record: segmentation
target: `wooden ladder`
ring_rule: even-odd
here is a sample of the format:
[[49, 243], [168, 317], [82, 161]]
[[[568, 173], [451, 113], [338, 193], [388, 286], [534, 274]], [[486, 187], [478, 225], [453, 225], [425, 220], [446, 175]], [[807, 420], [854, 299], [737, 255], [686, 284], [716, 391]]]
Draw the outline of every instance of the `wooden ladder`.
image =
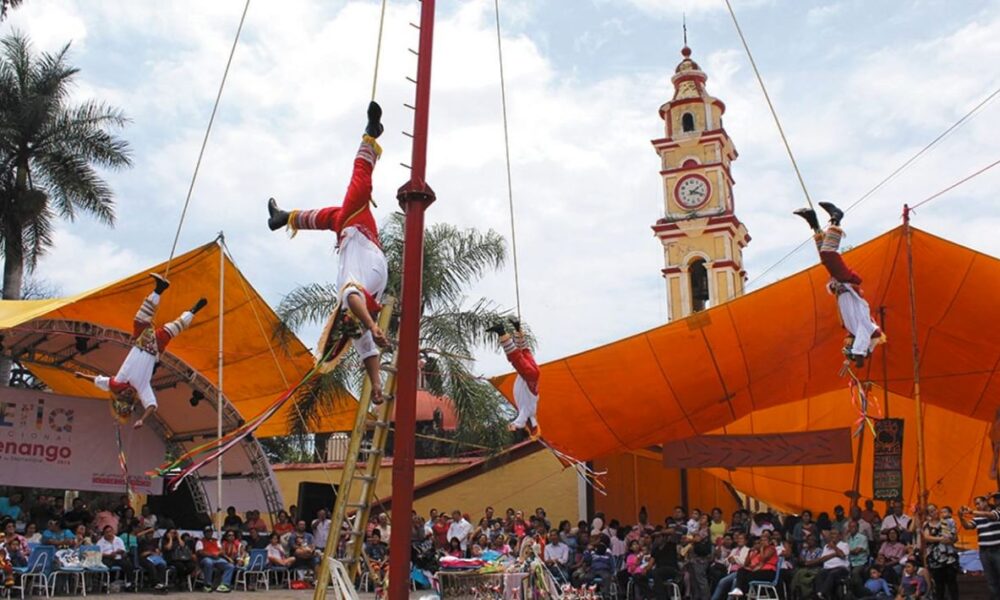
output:
[[[330, 530], [314, 592], [314, 600], [321, 600], [325, 597], [331, 575], [329, 571], [331, 558], [337, 558], [344, 567], [349, 578], [353, 582], [359, 571], [366, 531], [391, 424], [395, 397], [396, 370], [394, 359], [393, 366], [386, 368], [388, 375], [383, 386], [383, 404], [373, 406], [371, 400], [371, 383], [367, 375], [364, 381], [351, 437], [331, 518]], [[387, 333], [396, 299], [389, 296], [384, 300], [377, 323], [383, 332]], [[335, 557], [346, 518], [350, 527], [342, 556]], [[368, 430], [373, 430], [370, 449], [365, 449], [366, 459], [361, 461], [362, 446]], [[353, 510], [353, 519], [348, 515]]]

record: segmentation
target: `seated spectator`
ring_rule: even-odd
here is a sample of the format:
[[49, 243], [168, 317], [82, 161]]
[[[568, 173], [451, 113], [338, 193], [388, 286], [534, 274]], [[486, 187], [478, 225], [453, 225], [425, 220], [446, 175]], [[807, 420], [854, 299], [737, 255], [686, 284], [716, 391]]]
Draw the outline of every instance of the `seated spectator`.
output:
[[749, 531], [749, 536], [751, 540], [755, 540], [761, 537], [764, 531], [768, 531], [773, 532], [775, 528], [768, 514], [763, 512], [761, 512], [754, 515]]
[[711, 563], [708, 568], [708, 576], [709, 590], [715, 590], [722, 578], [729, 573], [729, 564], [727, 560], [730, 553], [735, 544], [732, 536], [728, 534], [724, 534], [717, 542], [713, 543], [711, 558]]
[[[381, 538], [386, 544], [390, 544], [391, 532], [391, 526], [388, 518], [388, 514], [384, 512], [378, 515], [376, 527], [380, 530]], [[467, 516], [464, 520], [468, 523]], [[470, 531], [471, 529], [471, 523], [470, 525]]]
[[103, 533], [106, 526], [111, 526], [116, 533], [118, 532], [120, 518], [105, 505], [99, 508], [95, 516], [94, 529]]
[[22, 512], [22, 520], [26, 520], [26, 525], [33, 524], [36, 530], [44, 530], [47, 526], [49, 519], [60, 519], [61, 526], [65, 529], [74, 530], [76, 523], [68, 525], [60, 518], [59, 511], [56, 510], [53, 497], [49, 495], [38, 495], [33, 504], [28, 510], [27, 519]]
[[144, 505], [141, 510], [140, 516], [138, 518], [139, 524], [142, 529], [151, 529], [155, 531], [158, 525], [158, 519], [156, 515], [152, 514], [150, 507], [148, 505]]
[[456, 537], [454, 537], [450, 540], [448, 549], [446, 555], [456, 558], [465, 558], [465, 553], [462, 549], [460, 540]]
[[488, 537], [485, 533], [479, 535], [470, 549], [470, 558], [481, 558], [483, 554], [489, 547]]
[[155, 590], [165, 590], [167, 563], [162, 555], [159, 545], [153, 537], [154, 530], [150, 528], [140, 531], [138, 551], [139, 566], [144, 570], [147, 584], [153, 584]]
[[22, 510], [23, 494], [19, 492], [14, 492], [5, 497], [0, 497], [0, 518], [8, 518], [16, 522], [21, 518]]
[[8, 518], [3, 523], [3, 527], [4, 539], [8, 542], [13, 539], [18, 539], [22, 549], [24, 549], [26, 554], [30, 554], [30, 550], [27, 544], [27, 540], [22, 536], [16, 532], [15, 520]]
[[7, 553], [7, 559], [13, 567], [27, 567], [27, 547], [21, 544], [20, 539], [16, 537], [5, 542], [4, 547]]
[[311, 573], [314, 568], [316, 560], [315, 549], [312, 545], [312, 536], [307, 533], [296, 532], [292, 534], [292, 542], [290, 550], [290, 555], [296, 559], [293, 568]]
[[240, 531], [243, 527], [243, 519], [238, 515], [234, 506], [229, 506], [226, 510], [226, 516], [223, 523], [223, 529], [228, 530], [235, 530]]
[[290, 568], [294, 563], [296, 558], [288, 556], [284, 545], [281, 542], [280, 536], [276, 533], [272, 533], [267, 548], [267, 556], [268, 564], [280, 567]]
[[266, 534], [268, 531], [268, 526], [260, 517], [259, 511], [254, 510], [247, 512], [247, 519], [244, 525], [247, 531], [255, 530], [262, 534]]
[[[71, 531], [78, 525], [89, 525], [94, 519], [94, 515], [92, 515], [83, 502], [83, 498], [73, 498], [73, 508], [63, 515], [62, 523], [62, 527]], [[39, 527], [46, 527], [48, 522], [47, 518], [44, 523]], [[53, 515], [50, 519], [56, 515]]]
[[279, 534], [283, 540], [287, 545], [288, 535], [295, 529], [294, 524], [290, 522], [288, 514], [283, 509], [277, 513], [277, 520], [272, 531]]
[[873, 528], [881, 523], [881, 517], [874, 508], [874, 500], [869, 499], [864, 502], [865, 508], [861, 512], [861, 518], [870, 524]]
[[886, 540], [880, 546], [877, 557], [876, 562], [882, 566], [893, 569], [895, 575], [894, 580], [898, 581], [902, 573], [902, 561], [906, 557], [907, 551], [906, 547], [900, 540], [900, 534], [898, 529], [891, 529], [885, 533]]
[[251, 528], [247, 537], [247, 544], [250, 549], [264, 549], [268, 547], [269, 541], [267, 537], [261, 535], [261, 534], [256, 528]]
[[384, 562], [388, 554], [388, 545], [381, 540], [381, 532], [376, 528], [368, 537], [363, 550], [370, 560], [377, 562]]
[[892, 592], [886, 580], [882, 578], [878, 568], [872, 567], [869, 571], [869, 578], [864, 584], [864, 593], [863, 597], [870, 597], [876, 600], [890, 600], [892, 597]]
[[[204, 529], [203, 538], [196, 543], [195, 553], [198, 558], [204, 582], [203, 591], [207, 592], [216, 591], [226, 593], [231, 590], [232, 580], [235, 569], [234, 565], [222, 557], [222, 551], [220, 543], [214, 536], [214, 529], [209, 526]], [[214, 584], [218, 573], [218, 584]]]
[[887, 516], [882, 520], [881, 531], [883, 539], [886, 539], [886, 532], [892, 529], [896, 529], [900, 535], [900, 541], [906, 544], [911, 543], [913, 538], [913, 521], [908, 515], [904, 514], [902, 504], [896, 501], [889, 501], [887, 508]]
[[110, 568], [116, 567], [121, 569], [121, 574], [125, 581], [125, 588], [130, 590], [132, 586], [131, 579], [131, 574], [133, 569], [133, 565], [122, 540], [116, 536], [114, 528], [110, 525], [106, 525], [103, 530], [103, 534], [97, 543], [102, 555], [102, 561], [104, 565]]
[[[635, 600], [643, 600], [653, 598], [652, 589], [650, 585], [650, 576], [654, 566], [654, 562], [647, 547], [639, 547], [636, 552], [629, 554], [626, 560], [626, 569], [630, 577], [632, 583], [635, 596]], [[634, 542], [634, 546], [639, 546], [638, 542]]]
[[913, 600], [922, 599], [926, 597], [928, 587], [925, 578], [918, 574], [917, 569], [917, 565], [913, 562], [908, 562], [904, 566], [897, 596], [898, 600]]
[[793, 597], [800, 598], [807, 598], [811, 595], [814, 588], [814, 581], [821, 570], [823, 563], [822, 559], [823, 549], [819, 544], [817, 535], [809, 532], [806, 536], [804, 544], [798, 555], [797, 567], [792, 577], [791, 589]]
[[48, 545], [55, 546], [57, 550], [73, 547], [75, 539], [75, 534], [68, 530], [61, 528], [59, 520], [55, 519], [50, 519], [47, 525], [47, 529], [42, 533], [41, 538], [42, 543]]
[[227, 530], [223, 533], [222, 544], [222, 557], [237, 567], [245, 567], [248, 562], [249, 557], [245, 545], [234, 530]]
[[142, 531], [140, 526], [137, 521], [138, 520], [133, 519], [135, 521], [130, 531], [119, 534], [118, 538], [121, 538], [126, 547], [126, 551], [130, 553], [138, 547], [138, 533]]
[[79, 524], [75, 527], [72, 547], [77, 548], [88, 545], [92, 545], [93, 541], [90, 536], [86, 526], [83, 524]]
[[737, 573], [735, 584], [730, 594], [742, 595], [749, 590], [749, 583], [753, 581], [774, 581], [777, 568], [778, 558], [776, 549], [771, 540], [771, 530], [762, 529], [760, 537], [754, 544], [749, 553], [744, 566]]
[[849, 563], [848, 558], [850, 551], [849, 545], [841, 540], [839, 531], [832, 528], [829, 533], [829, 542], [824, 546], [820, 561], [823, 561], [822, 569], [818, 574], [814, 582], [814, 589], [818, 598], [822, 599], [832, 598], [832, 593], [839, 582], [849, 576]]
[[[24, 538], [28, 544], [36, 544], [41, 543], [41, 535], [38, 530], [38, 528], [34, 522], [29, 522], [26, 526]], [[85, 531], [86, 527], [84, 527]]]
[[711, 510], [711, 514], [709, 526], [710, 536], [710, 540], [712, 544], [718, 544], [727, 531], [728, 527], [726, 522], [723, 518], [723, 513], [721, 508], [716, 507]]
[[552, 574], [560, 583], [568, 583], [569, 547], [560, 539], [559, 532], [555, 531], [550, 531], [548, 538], [548, 542], [543, 550], [543, 561], [549, 569]]
[[812, 534], [818, 541], [820, 538], [819, 529], [813, 520], [811, 511], [807, 510], [802, 510], [799, 521], [795, 525], [792, 531], [792, 538], [796, 545], [797, 549], [801, 550], [807, 537]]
[[166, 531], [161, 541], [161, 555], [166, 561], [168, 565], [176, 570], [178, 589], [182, 589], [182, 582], [185, 582], [190, 575], [194, 575], [197, 569], [194, 552], [181, 538], [174, 527]]
[[858, 522], [852, 520], [847, 522], [845, 540], [849, 548], [849, 566], [851, 574], [851, 583], [852, 587], [857, 593], [862, 587], [868, 572], [869, 562], [869, 543], [868, 538], [860, 533]]
[[601, 592], [601, 597], [605, 598], [609, 597], [611, 581], [614, 575], [615, 568], [613, 559], [609, 553], [607, 547], [602, 543], [598, 543], [590, 557], [589, 574], [588, 579], [584, 582], [591, 585], [599, 581]]
[[[130, 507], [126, 507], [122, 512], [120, 516], [118, 531], [120, 536], [127, 534], [133, 534], [141, 528], [139, 519], [135, 517], [134, 510]], [[127, 548], [135, 545], [129, 546], [128, 540], [125, 539]]]

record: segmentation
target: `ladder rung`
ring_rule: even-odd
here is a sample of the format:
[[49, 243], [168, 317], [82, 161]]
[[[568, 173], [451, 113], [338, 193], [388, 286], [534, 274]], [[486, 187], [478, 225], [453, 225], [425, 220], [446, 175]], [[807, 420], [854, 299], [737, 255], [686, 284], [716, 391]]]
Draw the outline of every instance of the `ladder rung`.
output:
[[368, 475], [359, 475], [355, 474], [353, 478], [357, 480], [368, 482], [374, 482], [376, 478], [374, 476]]
[[373, 449], [363, 451], [370, 455], [382, 456], [384, 454], [384, 450], [380, 449], [372, 448]]
[[353, 537], [359, 537], [364, 536], [366, 532], [354, 530], [349, 533]]
[[388, 373], [397, 373], [397, 369], [395, 365], [391, 365], [387, 364], [388, 365], [383, 365], [381, 366], [381, 370]]
[[361, 503], [347, 503], [347, 507], [349, 508], [362, 509], [368, 508], [368, 504], [363, 502]]
[[389, 422], [381, 420], [375, 420], [369, 419], [365, 421], [365, 425], [367, 429], [378, 428], [384, 428], [389, 426], [390, 424]]

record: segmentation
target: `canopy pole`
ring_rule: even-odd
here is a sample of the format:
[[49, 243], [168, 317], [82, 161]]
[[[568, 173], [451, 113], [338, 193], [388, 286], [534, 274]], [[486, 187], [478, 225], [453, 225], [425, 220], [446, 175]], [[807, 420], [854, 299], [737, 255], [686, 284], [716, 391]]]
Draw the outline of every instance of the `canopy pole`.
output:
[[922, 514], [927, 502], [926, 469], [925, 448], [923, 420], [923, 408], [920, 390], [919, 342], [917, 331], [916, 300], [915, 280], [913, 268], [912, 237], [912, 230], [910, 226], [910, 216], [911, 210], [909, 205], [904, 205], [903, 216], [906, 240], [912, 341], [913, 367], [913, 395], [915, 406], [918, 454], [917, 474], [919, 495], [918, 500], [918, 515]]
[[[884, 396], [884, 401], [883, 418], [890, 418], [890, 397], [888, 374], [888, 353], [886, 349], [882, 350], [882, 373]], [[886, 326], [886, 307], [883, 305], [879, 307], [879, 325], [882, 332], [887, 331]]]
[[[224, 337], [224, 280], [225, 270], [224, 233], [220, 231], [217, 240], [220, 253], [219, 266], [220, 271], [219, 278], [219, 306], [218, 329], [218, 360], [217, 413], [217, 439], [221, 439], [223, 434], [223, 419], [224, 399], [223, 395]], [[222, 527], [223, 503], [223, 457], [221, 454], [216, 461], [217, 469], [217, 491], [216, 518], [220, 532]]]
[[[405, 214], [401, 304], [397, 366], [397, 382], [395, 412], [395, 431], [392, 470], [392, 516], [400, 529], [408, 529], [414, 499], [415, 435], [416, 413], [415, 408], [419, 370], [419, 338], [423, 304], [422, 297], [422, 276], [424, 245], [424, 212], [435, 199], [435, 193], [426, 182], [426, 167], [435, 0], [423, 0], [421, 6], [411, 168], [410, 179], [397, 191], [397, 198]], [[405, 534], [393, 536], [390, 542], [388, 600], [408, 600], [410, 591], [409, 581], [411, 548], [409, 536]]]

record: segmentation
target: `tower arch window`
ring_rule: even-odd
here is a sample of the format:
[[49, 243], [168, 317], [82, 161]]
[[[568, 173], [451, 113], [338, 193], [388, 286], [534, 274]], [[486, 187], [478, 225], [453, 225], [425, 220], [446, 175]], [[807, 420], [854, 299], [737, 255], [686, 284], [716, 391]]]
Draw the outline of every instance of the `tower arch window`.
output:
[[695, 258], [689, 265], [688, 272], [691, 294], [691, 302], [692, 312], [696, 312], [704, 310], [708, 305], [710, 299], [709, 288], [709, 274], [705, 265], [706, 261], [702, 258]]
[[683, 132], [695, 132], [695, 119], [693, 113], [687, 112], [683, 114], [681, 119], [682, 129]]

